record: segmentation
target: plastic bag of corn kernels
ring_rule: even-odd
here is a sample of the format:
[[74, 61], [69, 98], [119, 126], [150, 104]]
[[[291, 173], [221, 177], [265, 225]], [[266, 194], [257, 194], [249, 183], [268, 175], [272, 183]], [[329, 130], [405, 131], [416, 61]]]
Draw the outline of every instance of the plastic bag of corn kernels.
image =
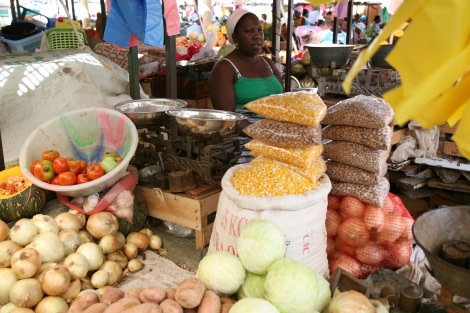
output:
[[329, 125], [343, 125], [370, 128], [381, 128], [389, 125], [392, 123], [394, 115], [393, 109], [384, 99], [374, 96], [359, 95], [354, 97], [343, 100], [328, 108], [327, 113], [322, 122], [322, 124]]
[[314, 145], [306, 147], [294, 148], [287, 148], [269, 144], [262, 141], [258, 139], [254, 139], [244, 145], [250, 150], [250, 155], [254, 157], [263, 156], [300, 167], [304, 168], [309, 167], [311, 163], [319, 157], [323, 152], [323, 145]]
[[267, 96], [250, 102], [245, 105], [246, 108], [256, 113], [269, 119], [280, 121], [295, 123], [308, 126], [318, 126], [327, 113], [327, 107], [318, 94], [305, 91], [298, 91], [296, 92], [289, 92]]
[[232, 177], [237, 171], [245, 169], [253, 165], [247, 164], [233, 166], [227, 171], [222, 179], [222, 191], [220, 195], [216, 215], [208, 249], [208, 254], [218, 251], [227, 251], [237, 255], [236, 244], [242, 227], [250, 220], [260, 218], [271, 221], [279, 226], [284, 234], [286, 242], [286, 256], [304, 263], [328, 279], [329, 274], [326, 250], [326, 225], [325, 227], [328, 194], [331, 189], [331, 182], [327, 176], [323, 175], [314, 189], [303, 193], [283, 196], [246, 196], [239, 193], [232, 184]]
[[250, 125], [243, 130], [244, 133], [253, 138], [261, 140], [269, 144], [276, 145], [282, 147], [290, 147], [295, 148], [306, 147], [312, 145], [317, 145], [321, 144], [322, 134], [321, 126], [307, 126], [294, 123], [279, 121], [268, 119], [264, 119]]

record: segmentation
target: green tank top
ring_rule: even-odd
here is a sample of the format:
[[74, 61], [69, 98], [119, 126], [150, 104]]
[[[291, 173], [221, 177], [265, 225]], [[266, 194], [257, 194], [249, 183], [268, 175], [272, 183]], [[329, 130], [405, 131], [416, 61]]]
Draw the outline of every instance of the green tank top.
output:
[[283, 92], [283, 88], [281, 84], [277, 78], [274, 74], [271, 67], [266, 60], [262, 58], [266, 63], [270, 69], [273, 74], [269, 76], [264, 78], [247, 78], [242, 76], [234, 64], [228, 59], [224, 58], [227, 61], [232, 65], [236, 72], [238, 79], [234, 84], [236, 99], [236, 108], [241, 108], [247, 103], [254, 100], [267, 96], [274, 94], [278, 94]]

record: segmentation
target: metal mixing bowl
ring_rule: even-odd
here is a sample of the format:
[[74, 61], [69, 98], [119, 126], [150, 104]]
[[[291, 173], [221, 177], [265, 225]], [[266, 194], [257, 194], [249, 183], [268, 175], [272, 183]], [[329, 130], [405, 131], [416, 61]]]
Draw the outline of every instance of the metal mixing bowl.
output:
[[448, 290], [463, 297], [470, 298], [470, 270], [452, 264], [439, 257], [440, 250], [443, 243], [454, 240], [460, 240], [470, 242], [470, 206], [450, 206], [442, 208], [435, 209], [425, 212], [416, 219], [413, 225], [413, 234], [417, 243], [423, 250], [432, 269], [432, 273], [439, 283]]
[[177, 99], [157, 98], [149, 99], [132, 100], [119, 103], [113, 107], [114, 109], [122, 113], [131, 119], [137, 127], [158, 126], [159, 122], [165, 115], [166, 110], [187, 107], [187, 102], [182, 100]]
[[337, 67], [346, 65], [348, 61], [350, 55], [355, 45], [335, 44], [305, 44], [309, 52], [312, 64], [317, 66], [324, 67], [329, 67], [334, 64], [336, 68]]
[[177, 125], [182, 134], [197, 137], [204, 137], [208, 138], [217, 133], [222, 137], [224, 137], [235, 132], [240, 122], [246, 118], [244, 115], [237, 113], [219, 110], [203, 109], [194, 109], [182, 108], [180, 109], [173, 109], [166, 111], [166, 114], [170, 116]]

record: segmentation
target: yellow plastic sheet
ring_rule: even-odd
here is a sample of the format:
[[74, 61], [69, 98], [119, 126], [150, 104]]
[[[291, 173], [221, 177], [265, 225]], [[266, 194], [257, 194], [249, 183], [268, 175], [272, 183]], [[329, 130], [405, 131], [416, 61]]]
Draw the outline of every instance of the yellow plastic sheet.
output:
[[[470, 1], [454, 0], [405, 0], [370, 46], [361, 53], [349, 72], [343, 84], [344, 90], [349, 93], [353, 80], [363, 67], [379, 48], [381, 42], [385, 40], [406, 21], [410, 22], [404, 33], [386, 59], [399, 73], [402, 81], [401, 86], [382, 95], [395, 110], [395, 119], [398, 124], [403, 124], [410, 120], [417, 120], [423, 127], [428, 128], [448, 122], [452, 126], [460, 120], [457, 130], [452, 138], [456, 143], [460, 151], [466, 158], [470, 159], [470, 91], [470, 20], [467, 15], [470, 10]], [[445, 26], [441, 22], [446, 21]]]

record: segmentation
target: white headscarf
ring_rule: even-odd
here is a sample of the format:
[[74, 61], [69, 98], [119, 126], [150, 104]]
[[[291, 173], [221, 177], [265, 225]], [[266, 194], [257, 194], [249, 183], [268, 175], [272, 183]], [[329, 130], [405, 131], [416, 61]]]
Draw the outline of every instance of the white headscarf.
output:
[[241, 8], [233, 12], [229, 17], [226, 23], [227, 36], [229, 40], [233, 45], [234, 42], [232, 36], [232, 35], [237, 24], [240, 19], [246, 14], [251, 13], [251, 12], [245, 9]]

